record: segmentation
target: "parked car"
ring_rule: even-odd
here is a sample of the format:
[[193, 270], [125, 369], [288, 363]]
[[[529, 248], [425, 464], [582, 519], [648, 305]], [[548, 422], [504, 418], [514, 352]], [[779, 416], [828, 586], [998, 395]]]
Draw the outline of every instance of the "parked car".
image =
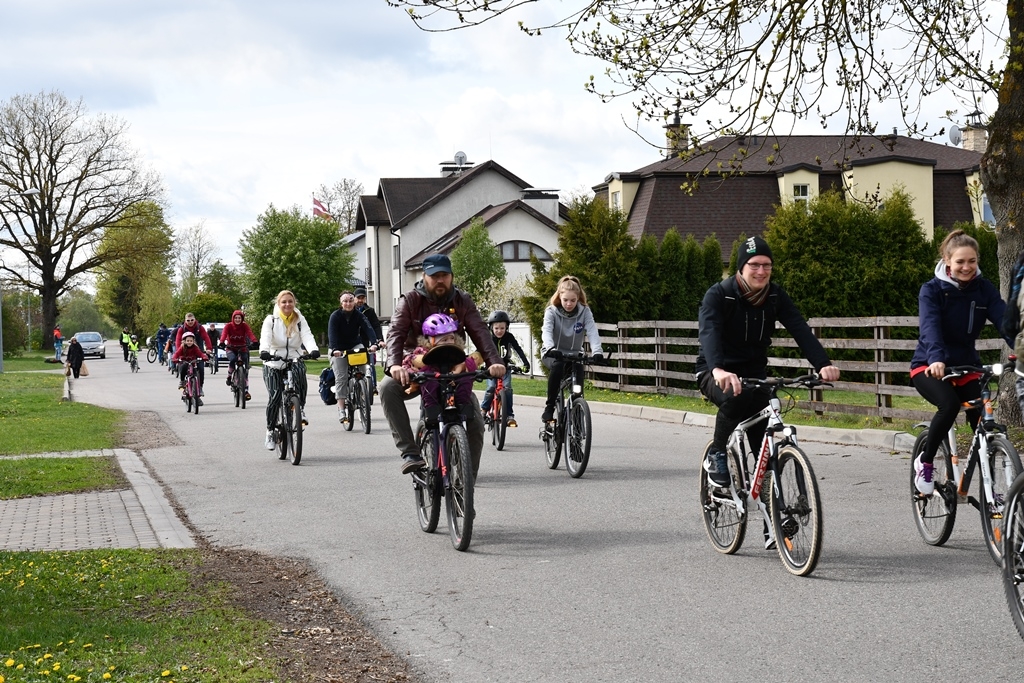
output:
[[74, 336], [82, 347], [84, 356], [97, 356], [102, 359], [106, 358], [105, 347], [106, 341], [99, 332], [85, 331], [87, 332], [77, 332]]

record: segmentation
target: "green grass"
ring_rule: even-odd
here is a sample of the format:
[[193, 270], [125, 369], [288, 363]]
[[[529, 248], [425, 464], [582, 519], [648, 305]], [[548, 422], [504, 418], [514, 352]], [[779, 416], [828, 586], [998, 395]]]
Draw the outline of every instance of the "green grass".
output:
[[61, 374], [13, 373], [0, 373], [0, 456], [58, 451], [91, 450], [114, 447], [119, 430], [117, 424], [122, 415], [121, 411], [106, 409], [87, 404], [61, 401], [64, 378]]
[[4, 372], [44, 371], [63, 372], [63, 366], [44, 362], [45, 358], [53, 358], [53, 351], [25, 351], [22, 356], [14, 358], [5, 357], [3, 360]]
[[76, 457], [72, 458], [32, 458], [18, 459], [0, 458], [0, 499], [10, 499], [33, 496], [72, 493], [97, 490], [113, 490], [128, 487], [124, 474], [114, 457]]
[[273, 637], [272, 624], [250, 618], [229, 604], [227, 588], [221, 585], [195, 583], [190, 571], [202, 561], [196, 550], [94, 550], [70, 552], [0, 552], [0, 677], [11, 683], [52, 681], [239, 682], [281, 680], [273, 662], [265, 661], [263, 644]]

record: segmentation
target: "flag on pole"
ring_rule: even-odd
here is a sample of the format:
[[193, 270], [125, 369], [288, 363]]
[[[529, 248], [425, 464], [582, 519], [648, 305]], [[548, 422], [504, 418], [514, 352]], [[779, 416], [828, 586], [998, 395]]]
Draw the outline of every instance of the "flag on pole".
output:
[[314, 197], [313, 200], [313, 213], [314, 217], [320, 217], [329, 220], [333, 220], [333, 217], [327, 212], [325, 207], [319, 200]]

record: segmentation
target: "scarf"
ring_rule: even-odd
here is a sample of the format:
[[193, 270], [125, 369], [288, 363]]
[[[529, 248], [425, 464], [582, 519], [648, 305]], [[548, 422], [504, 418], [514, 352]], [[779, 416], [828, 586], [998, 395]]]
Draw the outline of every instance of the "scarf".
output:
[[759, 307], [763, 306], [767, 299], [770, 287], [767, 285], [759, 291], [753, 291], [738, 271], [736, 277], [737, 284], [742, 298], [753, 307]]

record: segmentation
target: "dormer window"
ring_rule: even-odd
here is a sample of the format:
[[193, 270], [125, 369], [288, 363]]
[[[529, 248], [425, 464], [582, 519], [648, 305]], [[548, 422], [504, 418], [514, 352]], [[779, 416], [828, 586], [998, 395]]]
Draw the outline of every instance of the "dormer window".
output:
[[793, 200], [796, 202], [802, 202], [806, 205], [809, 200], [809, 185], [805, 184], [795, 184], [793, 187]]

